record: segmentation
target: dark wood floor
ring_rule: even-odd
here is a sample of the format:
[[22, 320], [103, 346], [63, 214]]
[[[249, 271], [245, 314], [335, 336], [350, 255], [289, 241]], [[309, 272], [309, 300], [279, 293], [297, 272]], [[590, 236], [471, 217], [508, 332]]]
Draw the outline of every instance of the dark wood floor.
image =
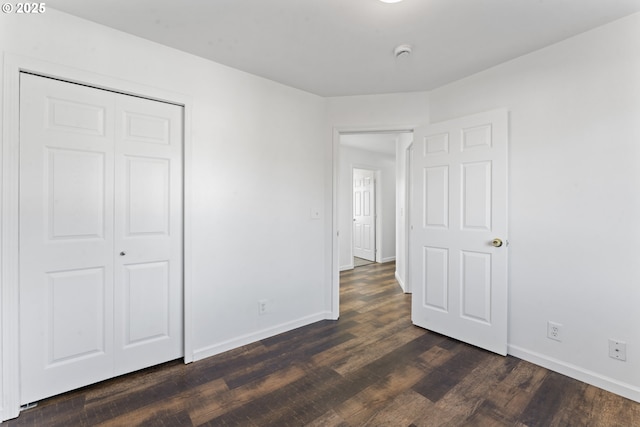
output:
[[640, 404], [631, 401], [515, 358], [498, 356], [413, 326], [410, 321], [410, 296], [403, 294], [394, 279], [394, 263], [369, 265], [341, 274], [341, 317], [339, 321], [323, 321], [189, 365], [177, 361], [111, 380], [41, 402], [36, 408], [23, 411], [19, 418], [6, 422], [6, 426], [401, 426], [640, 426]]

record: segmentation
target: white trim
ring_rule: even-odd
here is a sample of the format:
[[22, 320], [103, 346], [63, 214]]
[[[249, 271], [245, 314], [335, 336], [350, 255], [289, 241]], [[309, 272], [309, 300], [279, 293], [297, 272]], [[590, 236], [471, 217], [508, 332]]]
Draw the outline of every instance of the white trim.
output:
[[[375, 217], [375, 252], [374, 257], [376, 262], [380, 263], [384, 262], [382, 258], [382, 251], [385, 246], [383, 228], [384, 219], [383, 207], [385, 203], [382, 188], [383, 188], [382, 177], [382, 170], [378, 168], [374, 169], [375, 179], [374, 183], [375, 199], [374, 203]], [[395, 167], [394, 169], [394, 183], [395, 181]], [[395, 210], [395, 198], [394, 200], [394, 212]], [[394, 243], [394, 253], [395, 251], [395, 240]], [[395, 220], [394, 222], [394, 229], [395, 227]]]
[[192, 203], [193, 199], [192, 160], [192, 107], [193, 103], [191, 97], [184, 96], [183, 110], [184, 114], [183, 121], [183, 261], [183, 328], [184, 350], [184, 363], [190, 363], [194, 361], [193, 350], [192, 290], [193, 286], [191, 260], [193, 259], [192, 252], [192, 217], [191, 212], [193, 212]]
[[304, 317], [288, 322], [283, 323], [252, 333], [243, 335], [214, 345], [194, 350], [194, 361], [201, 360], [249, 344], [304, 326], [323, 320], [327, 320], [331, 313], [329, 312], [321, 312], [316, 314]]
[[625, 382], [617, 380], [557, 359], [513, 345], [508, 345], [508, 354], [514, 356], [550, 370], [554, 371], [572, 378], [605, 390], [640, 403], [640, 388]]
[[355, 266], [354, 264], [348, 264], [350, 265], [341, 266], [339, 270], [342, 272], [343, 271], [352, 270], [356, 267]]
[[332, 173], [332, 218], [331, 233], [332, 243], [331, 302], [330, 319], [338, 319], [340, 311], [340, 303], [339, 292], [340, 288], [339, 243], [338, 214], [337, 210], [338, 204], [339, 149], [340, 145], [340, 135], [352, 133], [395, 133], [412, 132], [418, 126], [413, 124], [411, 125], [395, 125], [351, 126], [341, 126], [332, 128]]
[[2, 399], [0, 403], [0, 421], [18, 416], [20, 407], [19, 362], [19, 250], [18, 226], [19, 222], [19, 98], [20, 94], [19, 81], [20, 72], [27, 72], [81, 84], [183, 106], [184, 110], [183, 170], [184, 204], [183, 208], [184, 304], [184, 363], [193, 362], [191, 286], [192, 281], [191, 268], [191, 189], [191, 110], [193, 102], [189, 96], [171, 91], [78, 69], [14, 54], [5, 54], [3, 67], [2, 156], [1, 186], [2, 190], [1, 222], [2, 243], [0, 264], [2, 269], [0, 280], [2, 300], [0, 304], [2, 328], [2, 375], [0, 384]]
[[412, 293], [410, 277], [410, 255], [411, 223], [411, 219], [410, 215], [411, 209], [411, 186], [412, 182], [411, 177], [411, 164], [413, 152], [414, 140], [406, 148], [404, 169], [405, 173], [405, 201], [404, 205], [405, 221], [404, 227], [405, 233], [405, 245], [404, 252], [405, 256], [403, 269], [404, 273], [403, 289], [405, 293]]
[[394, 256], [390, 257], [382, 258], [380, 262], [383, 263], [391, 262], [396, 260], [396, 258], [397, 257]]
[[338, 320], [340, 311], [340, 301], [339, 288], [340, 277], [339, 270], [339, 227], [337, 207], [339, 163], [339, 148], [340, 134], [339, 129], [335, 128], [332, 131], [332, 203], [331, 240], [332, 244], [331, 263], [330, 312], [328, 319]]
[[411, 293], [407, 290], [406, 285], [402, 278], [400, 276], [396, 270], [394, 275], [395, 277], [395, 278], [399, 285], [402, 289], [405, 294], [409, 294]]
[[17, 417], [20, 409], [19, 396], [19, 329], [18, 325], [19, 315], [18, 309], [19, 305], [19, 261], [18, 257], [19, 243], [18, 227], [19, 221], [19, 196], [18, 192], [19, 166], [17, 160], [19, 153], [19, 90], [19, 75], [16, 71], [16, 66], [11, 57], [5, 54], [3, 70], [2, 153], [2, 202], [1, 230], [2, 236], [0, 285], [1, 289], [2, 355], [2, 374], [1, 378], [2, 400], [0, 404], [0, 421]]

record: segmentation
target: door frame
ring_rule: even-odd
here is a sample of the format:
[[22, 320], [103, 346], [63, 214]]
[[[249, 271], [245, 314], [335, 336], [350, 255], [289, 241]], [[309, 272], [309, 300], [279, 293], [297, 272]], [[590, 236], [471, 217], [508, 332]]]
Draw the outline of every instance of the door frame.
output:
[[19, 137], [20, 73], [25, 72], [125, 94], [183, 106], [183, 296], [184, 362], [189, 363], [193, 361], [191, 306], [192, 279], [190, 262], [192, 237], [191, 228], [191, 159], [192, 155], [191, 130], [192, 100], [189, 96], [166, 89], [148, 86], [141, 82], [133, 82], [14, 54], [4, 54], [2, 83], [3, 87], [1, 151], [0, 177], [2, 192], [0, 203], [0, 233], [2, 240], [0, 251], [1, 274], [0, 279], [1, 370], [0, 381], [0, 421], [17, 417], [20, 411], [19, 354], [19, 156], [20, 141]]
[[[333, 127], [332, 132], [332, 185], [331, 189], [332, 193], [331, 244], [331, 286], [329, 298], [331, 305], [331, 310], [328, 316], [329, 320], [337, 320], [340, 315], [340, 277], [339, 242], [339, 221], [338, 202], [340, 154], [340, 136], [350, 134], [377, 133], [404, 133], [413, 132], [414, 128], [418, 127], [418, 124], [404, 124], [395, 125], [373, 124], [368, 126], [347, 126]], [[427, 117], [424, 121], [428, 121]]]
[[411, 215], [410, 215], [412, 199], [411, 195], [413, 182], [411, 178], [412, 170], [411, 166], [414, 147], [414, 140], [406, 147], [405, 154], [405, 197], [404, 216], [405, 242], [404, 253], [405, 251], [404, 268], [405, 275], [404, 280], [404, 289], [405, 293], [412, 294], [412, 289], [410, 277], [410, 263]]

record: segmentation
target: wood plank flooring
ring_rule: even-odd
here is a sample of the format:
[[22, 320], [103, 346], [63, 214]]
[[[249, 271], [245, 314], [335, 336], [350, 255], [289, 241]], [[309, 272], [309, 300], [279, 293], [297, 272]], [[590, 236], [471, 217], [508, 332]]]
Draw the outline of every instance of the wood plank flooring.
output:
[[6, 426], [338, 426], [520, 426], [640, 426], [640, 404], [512, 357], [501, 357], [413, 326], [410, 321], [410, 296], [403, 294], [394, 279], [395, 264], [389, 263], [365, 266], [341, 274], [341, 317], [339, 321], [323, 321], [188, 365], [175, 361], [78, 390], [40, 402], [36, 408], [23, 411], [19, 418], [6, 422]]

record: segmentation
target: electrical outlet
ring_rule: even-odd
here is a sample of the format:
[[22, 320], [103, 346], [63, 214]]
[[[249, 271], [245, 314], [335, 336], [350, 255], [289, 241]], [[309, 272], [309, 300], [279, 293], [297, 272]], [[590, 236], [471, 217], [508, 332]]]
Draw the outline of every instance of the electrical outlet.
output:
[[259, 315], [263, 315], [270, 312], [271, 306], [271, 305], [270, 301], [266, 299], [263, 299], [258, 301], [258, 313]]
[[321, 217], [321, 211], [319, 207], [317, 206], [313, 206], [310, 211], [311, 217], [311, 219], [320, 219]]
[[626, 361], [626, 342], [616, 340], [612, 339], [609, 339], [609, 357], [622, 361]]
[[555, 322], [549, 321], [548, 322], [547, 333], [547, 337], [550, 339], [555, 340], [561, 342], [562, 340], [562, 325]]

